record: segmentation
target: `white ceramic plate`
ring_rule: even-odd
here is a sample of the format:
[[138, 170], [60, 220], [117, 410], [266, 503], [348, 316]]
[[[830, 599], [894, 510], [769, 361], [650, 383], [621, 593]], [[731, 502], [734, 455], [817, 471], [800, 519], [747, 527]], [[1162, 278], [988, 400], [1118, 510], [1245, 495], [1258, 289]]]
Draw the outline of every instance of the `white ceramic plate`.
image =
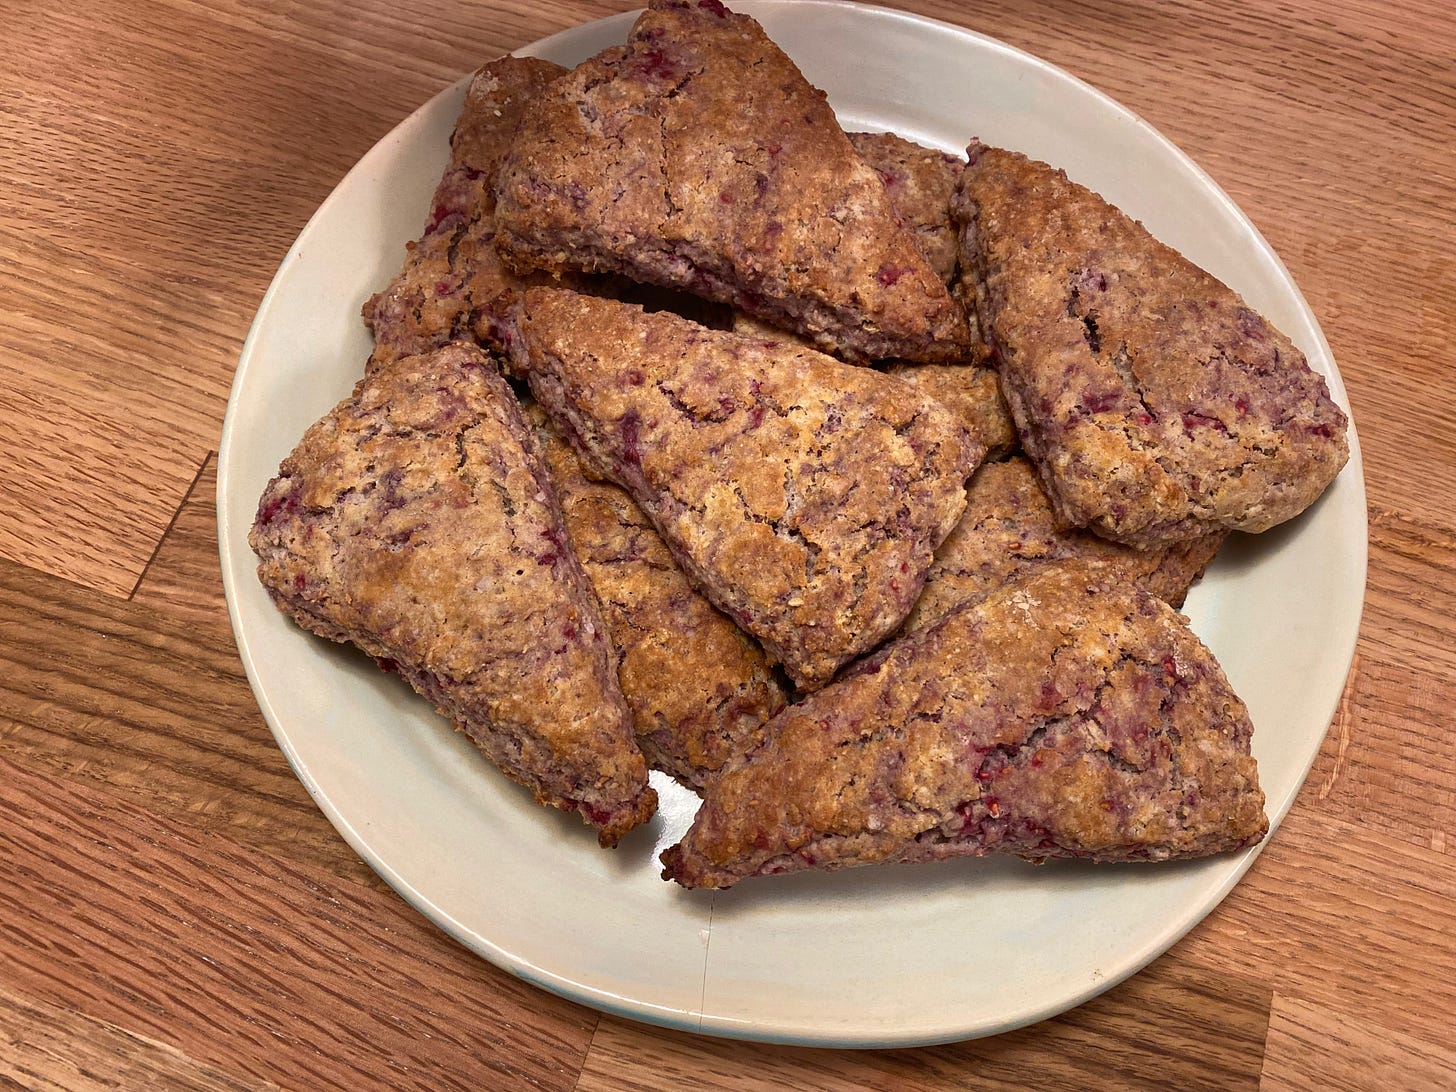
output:
[[[463, 81], [420, 109], [361, 159], [304, 229], [264, 299], [243, 351], [224, 428], [219, 465], [219, 523], [224, 579], [240, 652], [264, 714], [302, 782], [349, 843], [416, 908], [478, 954], [547, 989], [624, 1016], [712, 1034], [797, 1043], [866, 1046], [924, 1044], [1004, 1031], [1068, 1009], [1140, 969], [1209, 913], [1251, 864], [1253, 853], [1161, 866], [1033, 865], [998, 859], [799, 875], [746, 883], [728, 893], [688, 893], [658, 879], [656, 855], [688, 825], [696, 799], [657, 777], [663, 812], [615, 852], [601, 851], [580, 821], [536, 806], [395, 679], [349, 651], [304, 634], [275, 611], [256, 580], [246, 535], [264, 485], [308, 426], [351, 390], [370, 348], [359, 305], [396, 272], [405, 242], [419, 232], [463, 94]], [[1345, 392], [1315, 318], [1277, 257], [1225, 194], [1187, 158], [1132, 113], [1061, 71], [989, 38], [926, 19], [843, 3], [771, 0], [735, 5], [753, 15], [829, 96], [846, 128], [885, 129], [952, 151], [974, 135], [1055, 163], [1145, 222], [1154, 233], [1229, 283], [1298, 343], [1344, 406]], [[1354, 647], [1365, 581], [1366, 527], [1361, 465], [1352, 428], [1350, 463], [1329, 492], [1301, 519], [1263, 536], [1231, 541], [1185, 607], [1252, 710], [1254, 745], [1274, 825], [1288, 811], [1337, 706]], [[626, 37], [630, 13], [567, 31], [523, 50], [570, 65]]]

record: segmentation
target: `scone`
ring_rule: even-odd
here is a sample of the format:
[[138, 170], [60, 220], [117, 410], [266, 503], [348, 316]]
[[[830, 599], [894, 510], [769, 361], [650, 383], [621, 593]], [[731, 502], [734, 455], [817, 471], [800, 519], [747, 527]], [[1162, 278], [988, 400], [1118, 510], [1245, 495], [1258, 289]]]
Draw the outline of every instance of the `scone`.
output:
[[550, 86], [523, 120], [499, 179], [496, 217], [502, 253], [515, 268], [613, 273], [714, 298], [809, 338], [820, 347], [856, 361], [894, 357], [929, 361], [959, 359], [970, 342], [966, 317], [901, 222], [879, 177], [855, 152], [824, 97], [751, 18], [728, 11], [718, 0], [654, 0], [633, 26], [626, 47], [607, 50]]
[[887, 373], [913, 385], [948, 409], [984, 448], [986, 461], [1001, 459], [1019, 448], [1019, 439], [996, 372], [987, 360], [969, 360], [965, 363], [943, 364], [913, 364], [893, 362], [883, 366]]
[[770, 726], [766, 743], [711, 783], [689, 832], [662, 855], [666, 876], [688, 887], [725, 888], [748, 876], [1007, 852], [1034, 859], [1073, 857], [1104, 861], [1166, 860], [1242, 849], [1259, 841], [1267, 830], [1247, 713], [1214, 659], [1174, 610], [1137, 587], [1107, 582], [1096, 563], [1069, 562], [1039, 570], [891, 645], [831, 686], [790, 707]]
[[596, 593], [616, 656], [618, 679], [634, 719], [638, 742], [649, 764], [697, 791], [728, 762], [758, 745], [764, 724], [785, 707], [789, 693], [760, 647], [693, 588], [647, 517], [625, 491], [612, 483], [587, 478], [575, 453], [556, 431], [538, 405], [531, 404], [526, 414], [538, 434], [552, 481], [560, 500], [572, 546]]
[[495, 248], [494, 188], [497, 172], [525, 108], [566, 69], [541, 59], [504, 56], [481, 67], [472, 79], [451, 137], [451, 158], [437, 188], [422, 238], [407, 245], [406, 259], [389, 285], [366, 301], [362, 315], [376, 342], [367, 366], [369, 371], [398, 356], [424, 352], [461, 337], [499, 348], [499, 315], [523, 281], [504, 267]]
[[455, 344], [425, 355], [399, 357], [362, 379], [352, 394], [309, 430], [265, 490], [249, 540], [260, 559], [258, 576], [278, 606], [304, 628], [332, 640], [350, 642], [410, 683], [508, 775], [528, 787], [540, 802], [580, 814], [607, 846], [653, 814], [656, 804], [591, 587], [568, 546], [559, 507], [518, 404], [491, 361], [476, 348]]
[[[884, 372], [912, 385], [950, 411], [985, 450], [984, 459], [999, 459], [1017, 449], [1019, 441], [997, 375], [988, 358], [974, 362], [969, 357], [966, 363], [940, 364], [917, 364], [889, 360], [879, 365]], [[806, 348], [813, 348], [804, 338], [737, 311], [732, 317], [731, 328], [735, 333], [762, 341]]]
[[[958, 266], [958, 232], [953, 225], [950, 204], [960, 178], [962, 160], [889, 133], [855, 133], [847, 135], [861, 158], [879, 174], [898, 215], [911, 230], [935, 273], [948, 285], [955, 283]], [[957, 362], [942, 364], [917, 364], [888, 361], [883, 366], [888, 373], [915, 384], [954, 413], [986, 449], [986, 459], [998, 459], [1016, 448], [1018, 441], [998, 380], [971, 316], [971, 345]], [[794, 336], [740, 312], [734, 316], [733, 328], [737, 332], [771, 339]]]
[[1319, 496], [1347, 460], [1346, 418], [1299, 350], [1222, 283], [1152, 237], [1142, 226], [1060, 171], [1019, 154], [973, 143], [954, 208], [962, 229], [962, 274], [970, 277], [983, 335], [988, 339], [1018, 431], [1062, 522], [1148, 549], [1222, 529], [1259, 532], [1297, 515]]
[[935, 549], [962, 513], [966, 482], [982, 451], [945, 410], [901, 381], [809, 350], [707, 329], [668, 313], [644, 314], [639, 308], [562, 290], [535, 288], [522, 294], [511, 333], [512, 356], [536, 397], [592, 471], [625, 487], [652, 521], [696, 586], [763, 645], [802, 690], [821, 687], [841, 665], [869, 650], [897, 627], [915, 600]]
[[896, 210], [912, 232], [931, 267], [946, 286], [953, 284], [958, 262], [958, 233], [952, 221], [950, 202], [959, 182], [964, 159], [919, 144], [892, 133], [851, 132], [847, 135], [856, 152], [879, 175]]
[[1141, 550], [1107, 540], [1084, 530], [1060, 527], [1029, 462], [1021, 455], [983, 465], [970, 481], [966, 513], [937, 551], [920, 597], [901, 631], [906, 632], [932, 624], [955, 607], [982, 596], [1031, 569], [1075, 559], [1102, 561], [1111, 567], [1114, 579], [1138, 584], [1173, 607], [1181, 607], [1188, 590], [1216, 554], [1227, 533], [1217, 531], [1162, 548]]

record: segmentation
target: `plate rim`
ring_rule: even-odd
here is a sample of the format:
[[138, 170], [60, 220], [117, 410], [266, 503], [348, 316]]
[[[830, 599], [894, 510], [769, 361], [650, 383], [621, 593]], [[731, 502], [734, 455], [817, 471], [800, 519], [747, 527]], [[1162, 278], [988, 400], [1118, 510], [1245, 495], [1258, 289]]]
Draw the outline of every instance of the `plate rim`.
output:
[[[992, 1026], [973, 1028], [951, 1021], [918, 1024], [919, 1031], [885, 1034], [763, 1025], [735, 1017], [683, 1010], [628, 997], [541, 966], [495, 944], [453, 918], [371, 847], [369, 840], [322, 789], [294, 744], [259, 674], [239, 603], [238, 572], [252, 570], [231, 556], [238, 530], [229, 514], [236, 416], [267, 317], [315, 224], [327, 218], [355, 177], [366, 173], [400, 131], [448, 96], [461, 94], [470, 77], [467, 73], [419, 106], [381, 138], [349, 169], [309, 218], [281, 261], [259, 304], [242, 347], [229, 396], [218, 452], [216, 503], [220, 561], [230, 622], [249, 684], [277, 744], [310, 797], [352, 849], [414, 909], [471, 952], [539, 988], [608, 1013], [662, 1027], [743, 1040], [833, 1048], [904, 1048], [967, 1040], [1027, 1026], [1077, 1006], [1133, 976], [1169, 949], [1224, 901], [1272, 839], [1304, 785], [1346, 689], [1358, 641], [1368, 578], [1368, 519], [1362, 460], [1353, 414], [1348, 423], [1349, 463], [1341, 475], [1362, 518], [1352, 560], [1359, 578], [1351, 619], [1336, 658], [1345, 664], [1345, 684], [1329, 704], [1324, 730], [1285, 799], [1269, 811], [1270, 832], [1258, 846], [1244, 852], [1204, 904], [1152, 934], [1105, 979], [1071, 995], [1059, 995]], [[1058, 66], [992, 36], [929, 16], [843, 0], [738, 0], [733, 10], [758, 16], [767, 11], [792, 9], [843, 14], [925, 27], [938, 34], [948, 33], [1004, 54], [1090, 96], [1131, 123], [1180, 162], [1246, 231], [1263, 258], [1276, 270], [1311, 329], [1330, 371], [1322, 373], [1335, 400], [1348, 410], [1348, 393], [1322, 328], [1293, 276], [1256, 226], [1207, 172], [1146, 120], [1094, 86]], [[536, 56], [558, 49], [581, 34], [616, 23], [629, 26], [641, 9], [578, 24], [515, 49], [515, 55]]]

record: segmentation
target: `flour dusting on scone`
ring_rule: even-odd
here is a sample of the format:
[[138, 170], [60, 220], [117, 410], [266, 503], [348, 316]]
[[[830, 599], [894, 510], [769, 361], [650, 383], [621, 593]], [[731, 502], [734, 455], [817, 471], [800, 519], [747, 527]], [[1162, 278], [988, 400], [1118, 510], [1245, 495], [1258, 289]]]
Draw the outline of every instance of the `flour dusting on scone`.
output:
[[568, 548], [559, 507], [516, 399], [489, 358], [474, 347], [457, 344], [382, 364], [305, 435], [262, 495], [249, 543], [260, 557], [258, 576], [278, 606], [304, 628], [332, 640], [350, 642], [410, 683], [508, 775], [527, 786], [541, 803], [580, 813], [606, 846], [654, 814], [656, 800], [620, 689], [597, 603], [578, 562]]
[[1348, 459], [1345, 416], [1299, 350], [1225, 285], [1158, 241], [1136, 222], [1055, 168], [1014, 153], [973, 142], [954, 209], [962, 227], [962, 263], [1022, 441], [1062, 521], [1132, 545], [1151, 548], [1219, 529], [1258, 532], [1296, 516], [1319, 496]]
[[749, 876], [1008, 852], [1032, 859], [1073, 857], [1104, 861], [1166, 860], [1237, 850], [1257, 843], [1267, 830], [1246, 710], [1212, 656], [1173, 609], [1134, 586], [1108, 582], [1096, 563], [1068, 562], [1030, 574], [889, 646], [835, 683], [789, 708], [769, 727], [767, 743], [713, 782], [688, 833], [664, 854], [665, 876], [689, 887], [725, 888]]
[[795, 346], [706, 329], [681, 318], [561, 290], [536, 288], [522, 294], [511, 335], [514, 366], [528, 377], [533, 393], [593, 472], [612, 479], [632, 493], [697, 586], [766, 648], [802, 690], [823, 686], [840, 666], [874, 647], [899, 625], [917, 597], [933, 553], [965, 507], [965, 484], [982, 451], [945, 410], [899, 380]]
[[720, 300], [804, 336], [847, 359], [958, 360], [971, 342], [966, 314], [928, 263], [912, 231], [903, 225], [879, 176], [855, 152], [822, 92], [812, 86], [752, 18], [728, 11], [718, 0], [654, 0], [633, 26], [626, 46], [607, 50], [549, 87], [523, 121], [498, 183], [498, 245], [514, 268], [616, 273]]

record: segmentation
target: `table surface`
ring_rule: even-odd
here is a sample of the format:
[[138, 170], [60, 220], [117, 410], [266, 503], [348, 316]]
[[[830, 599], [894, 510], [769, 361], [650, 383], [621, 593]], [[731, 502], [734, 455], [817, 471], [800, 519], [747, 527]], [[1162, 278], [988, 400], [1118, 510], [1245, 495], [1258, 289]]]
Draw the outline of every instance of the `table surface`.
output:
[[10, 5], [0, 26], [0, 458], [0, 1084], [34, 1088], [352, 1088], [961, 1087], [981, 1080], [1026, 1087], [1456, 1087], [1456, 836], [1447, 843], [1456, 813], [1456, 487], [1456, 20], [1443, 0], [986, 0], [971, 7], [935, 0], [900, 5], [998, 37], [1068, 69], [1139, 113], [1197, 160], [1243, 208], [1283, 258], [1319, 318], [1345, 379], [1362, 443], [1370, 516], [1370, 568], [1360, 640], [1344, 699], [1290, 817], [1229, 899], [1149, 969], [1072, 1012], [1008, 1035], [936, 1048], [859, 1053], [748, 1045], [639, 1026], [545, 994], [467, 953], [414, 912], [356, 857], [315, 808], [274, 744], [248, 687], [228, 625], [215, 546], [215, 453], [234, 366], [253, 312], [289, 243], [349, 166], [414, 108], [487, 58], [623, 6], [608, 2], [385, 2], [98, 1], [89, 5]]

